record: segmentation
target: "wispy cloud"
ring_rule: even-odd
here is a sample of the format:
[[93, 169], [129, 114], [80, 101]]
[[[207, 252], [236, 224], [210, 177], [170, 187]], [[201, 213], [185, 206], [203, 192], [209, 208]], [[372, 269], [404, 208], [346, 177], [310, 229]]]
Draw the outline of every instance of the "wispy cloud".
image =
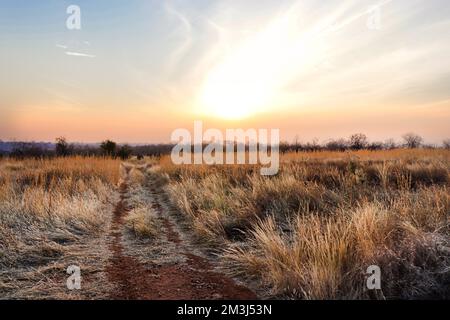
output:
[[94, 55], [83, 53], [78, 52], [66, 51], [65, 54], [71, 56], [80, 57], [95, 58], [96, 56]]
[[174, 16], [179, 22], [179, 28], [175, 31], [177, 31], [177, 35], [180, 34], [182, 38], [182, 40], [178, 47], [172, 53], [169, 58], [169, 69], [172, 70], [176, 68], [176, 67], [182, 60], [184, 55], [188, 52], [191, 47], [192, 43], [192, 25], [188, 18], [182, 13], [166, 2], [165, 9], [170, 16]]

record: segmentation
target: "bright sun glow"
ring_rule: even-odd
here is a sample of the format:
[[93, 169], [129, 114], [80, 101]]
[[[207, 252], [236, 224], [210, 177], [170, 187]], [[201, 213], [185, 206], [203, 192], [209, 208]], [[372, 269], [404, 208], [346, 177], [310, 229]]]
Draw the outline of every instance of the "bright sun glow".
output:
[[222, 66], [210, 76], [205, 86], [202, 101], [208, 112], [215, 116], [226, 119], [241, 119], [252, 115], [260, 109], [269, 97], [269, 88], [261, 79], [246, 72], [241, 76], [225, 66]]
[[201, 102], [203, 113], [225, 119], [240, 119], [251, 116], [274, 105], [274, 100], [281, 89], [288, 84], [297, 75], [302, 72], [309, 72], [317, 63], [318, 59], [322, 59], [324, 51], [322, 37], [300, 30], [297, 24], [298, 19], [292, 17], [296, 8], [294, 8], [274, 21], [227, 56], [224, 60], [211, 70], [206, 78], [201, 96]]
[[202, 102], [208, 112], [215, 116], [227, 119], [238, 119], [250, 116], [262, 109], [269, 99], [273, 91], [273, 81], [268, 76], [261, 60], [253, 55], [259, 49], [256, 47], [252, 47], [248, 46], [240, 50], [230, 57], [224, 62], [211, 71], [208, 77], [203, 91]]

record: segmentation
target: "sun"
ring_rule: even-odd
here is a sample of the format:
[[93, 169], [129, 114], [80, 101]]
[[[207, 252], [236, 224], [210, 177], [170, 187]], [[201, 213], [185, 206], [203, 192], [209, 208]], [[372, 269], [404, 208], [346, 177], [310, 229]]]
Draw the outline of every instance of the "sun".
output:
[[[240, 46], [208, 72], [201, 93], [201, 103], [204, 113], [225, 119], [240, 119], [252, 116], [262, 111], [267, 107], [277, 88], [280, 76], [278, 73], [279, 69], [279, 52], [274, 52], [279, 50], [270, 35], [262, 33]], [[268, 42], [275, 46], [268, 46]]]
[[314, 64], [314, 60], [320, 57], [317, 45], [317, 38], [305, 36], [293, 23], [294, 19], [288, 15], [274, 21], [266, 28], [260, 31], [236, 47], [214, 67], [208, 71], [201, 92], [200, 104], [205, 114], [227, 119], [240, 119], [248, 117], [271, 108], [285, 86], [299, 71], [308, 72]]
[[234, 72], [230, 69], [219, 69], [210, 75], [204, 87], [202, 98], [202, 103], [207, 113], [220, 118], [233, 120], [246, 118], [255, 114], [262, 109], [268, 98], [268, 93], [261, 82], [256, 77], [254, 78], [242, 73]]
[[235, 57], [218, 66], [209, 73], [204, 85], [201, 98], [201, 103], [206, 113], [224, 119], [241, 119], [246, 118], [255, 114], [262, 110], [270, 97], [270, 87], [268, 81], [264, 79], [265, 75], [261, 75], [262, 69], [258, 71], [249, 62], [245, 57]]

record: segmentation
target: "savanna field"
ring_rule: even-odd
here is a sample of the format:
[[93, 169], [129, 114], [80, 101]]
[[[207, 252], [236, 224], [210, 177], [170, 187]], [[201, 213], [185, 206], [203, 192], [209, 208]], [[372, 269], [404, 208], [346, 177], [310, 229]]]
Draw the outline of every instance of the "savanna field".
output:
[[[224, 166], [190, 165], [173, 165], [168, 155], [157, 158], [132, 159], [124, 163], [119, 160], [96, 157], [73, 157], [42, 160], [18, 160], [3, 158], [0, 163], [0, 298], [61, 298], [82, 299], [117, 297], [109, 293], [124, 276], [109, 266], [128, 257], [136, 257], [136, 268], [150, 261], [160, 260], [159, 276], [170, 280], [174, 265], [186, 263], [192, 271], [206, 265], [190, 257], [167, 262], [167, 257], [188, 249], [214, 264], [214, 274], [221, 274], [252, 291], [260, 298], [301, 299], [450, 299], [450, 151], [442, 149], [397, 149], [388, 151], [320, 152], [289, 153], [281, 155], [280, 172], [275, 176], [261, 176], [257, 166], [243, 165]], [[81, 264], [84, 277], [83, 290], [75, 293], [65, 289], [66, 267], [72, 263]], [[380, 266], [382, 290], [369, 291], [366, 286], [366, 269], [372, 265]], [[123, 220], [118, 214], [119, 209], [127, 213]], [[123, 237], [114, 232], [123, 228]], [[232, 291], [207, 298], [217, 298]]]

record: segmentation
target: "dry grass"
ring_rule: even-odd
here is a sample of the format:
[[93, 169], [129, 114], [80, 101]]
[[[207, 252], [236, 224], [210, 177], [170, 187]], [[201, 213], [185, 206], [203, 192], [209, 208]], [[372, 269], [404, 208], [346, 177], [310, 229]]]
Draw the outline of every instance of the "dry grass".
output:
[[161, 228], [156, 211], [152, 206], [152, 201], [149, 197], [146, 173], [148, 170], [152, 170], [150, 165], [153, 161], [147, 163], [140, 161], [130, 161], [121, 165], [122, 175], [126, 174], [127, 177], [128, 195], [126, 202], [128, 206], [132, 209], [125, 218], [125, 224], [128, 230], [136, 237], [140, 238], [155, 239]]
[[10, 273], [18, 272], [22, 274], [35, 270], [49, 264], [55, 263], [67, 253], [66, 247], [98, 236], [106, 226], [105, 221], [105, 208], [119, 177], [119, 162], [115, 160], [76, 157], [72, 158], [45, 160], [0, 160], [0, 267], [3, 271], [0, 277], [0, 293], [12, 283], [7, 286], [4, 281], [23, 276], [19, 274], [11, 277]]
[[443, 150], [393, 150], [377, 152], [362, 151], [351, 153], [327, 152], [303, 153], [282, 155], [279, 175], [272, 177], [261, 177], [254, 166], [174, 166], [166, 159], [161, 160], [161, 171], [170, 178], [167, 189], [174, 203], [190, 222], [199, 240], [209, 244], [221, 253], [226, 268], [233, 274], [257, 280], [272, 289], [272, 295], [309, 299], [370, 298], [365, 286], [366, 268], [375, 264], [382, 268], [382, 293], [388, 298], [450, 298], [450, 198], [448, 190], [450, 183], [450, 152]]
[[131, 232], [137, 237], [146, 238], [154, 238], [158, 234], [159, 230], [159, 226], [157, 222], [157, 216], [153, 209], [145, 206], [135, 208], [129, 213], [125, 219], [126, 225]]
[[[127, 203], [133, 209], [126, 219], [126, 227], [138, 237], [154, 238], [161, 228], [148, 196], [147, 175], [152, 176], [152, 184], [164, 185], [169, 199], [177, 208], [185, 222], [191, 226], [198, 240], [219, 254], [224, 268], [231, 274], [255, 281], [263, 288], [269, 288], [271, 297], [284, 297], [306, 299], [363, 299], [371, 297], [365, 285], [366, 270], [369, 265], [379, 265], [382, 272], [382, 294], [377, 297], [398, 298], [450, 298], [450, 150], [393, 150], [376, 152], [314, 152], [282, 155], [279, 175], [271, 177], [260, 176], [258, 166], [174, 166], [168, 157], [151, 161], [152, 166], [143, 162], [119, 166], [120, 161], [97, 158], [73, 158], [46, 160], [0, 160], [0, 297], [42, 297], [43, 285], [53, 290], [49, 295], [57, 298], [62, 282], [52, 286], [52, 274], [64, 272], [67, 258], [77, 261], [80, 254], [92, 256], [84, 268], [97, 275], [104, 266], [104, 261], [94, 262], [103, 255], [101, 246], [91, 246], [106, 228], [106, 214], [113, 212], [111, 207], [104, 209], [121, 177], [126, 175], [129, 189]], [[34, 284], [25, 288], [22, 279]], [[94, 298], [97, 289], [90, 288]]]

